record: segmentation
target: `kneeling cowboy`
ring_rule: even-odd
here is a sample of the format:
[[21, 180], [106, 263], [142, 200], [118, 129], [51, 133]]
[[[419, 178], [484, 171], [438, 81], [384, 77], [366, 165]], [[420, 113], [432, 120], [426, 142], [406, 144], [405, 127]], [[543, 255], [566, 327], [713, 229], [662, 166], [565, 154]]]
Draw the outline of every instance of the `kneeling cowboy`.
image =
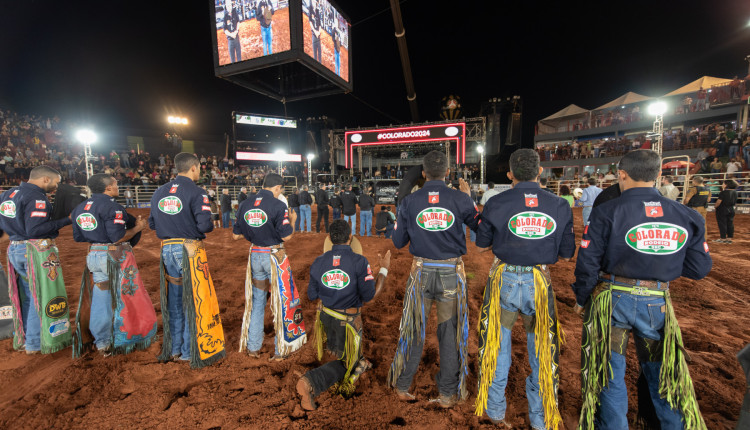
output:
[[699, 280], [710, 272], [712, 263], [704, 237], [704, 221], [698, 213], [661, 195], [653, 186], [661, 168], [661, 159], [655, 151], [637, 150], [628, 153], [620, 160], [618, 174], [622, 195], [595, 208], [592, 213], [590, 225], [583, 235], [575, 270], [576, 282], [572, 285], [577, 301], [575, 311], [584, 316], [581, 353], [583, 405], [579, 422], [580, 428], [628, 428], [628, 398], [625, 382], [626, 362], [625, 357], [629, 333], [633, 332], [641, 373], [639, 385], [649, 396], [639, 396], [638, 414], [650, 425], [663, 428], [705, 429], [686, 362], [681, 335], [669, 294], [669, 282], [682, 276]]
[[567, 261], [575, 254], [575, 241], [572, 212], [567, 201], [541, 189], [537, 179], [542, 171], [537, 153], [530, 149], [520, 149], [511, 154], [509, 178], [513, 183], [513, 188], [490, 199], [484, 208], [476, 243], [478, 247], [492, 247], [495, 258], [485, 290], [479, 323], [479, 390], [474, 412], [481, 417], [486, 410], [490, 419], [497, 424], [504, 423], [507, 405], [505, 393], [511, 361], [511, 332], [520, 312], [526, 333], [528, 356], [531, 372], [525, 381], [530, 423], [533, 429], [557, 429], [562, 422], [557, 403], [557, 390], [559, 383], [559, 352], [563, 337], [557, 314], [557, 308], [548, 265], [556, 263], [559, 257]]
[[362, 350], [362, 327], [361, 306], [378, 295], [383, 288], [390, 264], [390, 250], [384, 258], [379, 256], [380, 270], [376, 280], [366, 258], [355, 253], [350, 246], [352, 239], [348, 222], [336, 219], [330, 226], [330, 234], [333, 245], [332, 249], [316, 259], [310, 269], [310, 279], [307, 291], [311, 302], [319, 299], [314, 338], [317, 351], [318, 361], [322, 359], [324, 342], [327, 350], [338, 358], [308, 372], [298, 381], [297, 390], [301, 397], [301, 406], [308, 411], [316, 408], [314, 399], [319, 395], [335, 385], [335, 392], [347, 397], [354, 393], [354, 384], [360, 375], [371, 367], [370, 362], [364, 358]]
[[246, 303], [240, 338], [240, 352], [246, 351], [251, 357], [259, 358], [264, 336], [264, 322], [266, 301], [270, 288], [271, 306], [274, 316], [274, 327], [276, 332], [274, 351], [271, 361], [280, 361], [300, 348], [307, 340], [298, 292], [294, 282], [289, 261], [282, 244], [293, 236], [294, 215], [289, 220], [289, 210], [285, 203], [278, 199], [283, 187], [283, 178], [279, 175], [271, 172], [265, 176], [263, 188], [253, 198], [243, 201], [238, 208], [233, 228], [234, 240], [244, 238], [251, 243], [246, 273], [245, 288]]
[[[118, 185], [115, 178], [107, 174], [95, 174], [88, 179], [87, 185], [92, 194], [90, 199], [85, 200], [72, 211], [73, 237], [76, 242], [87, 242], [91, 244], [87, 255], [76, 321], [76, 327], [73, 348], [73, 357], [79, 357], [92, 341], [100, 353], [106, 356], [115, 353], [128, 353], [135, 349], [145, 349], [150, 345], [156, 334], [157, 326], [156, 315], [148, 293], [144, 288], [129, 240], [146, 227], [146, 221], [139, 217], [137, 221], [124, 208], [113, 199], [119, 195]], [[94, 288], [90, 287], [89, 272], [93, 276]], [[131, 229], [126, 228], [129, 220], [134, 225]]]
[[224, 337], [217, 300], [209, 270], [205, 248], [202, 241], [213, 228], [208, 196], [193, 182], [200, 178], [200, 165], [197, 157], [188, 153], [178, 153], [174, 159], [178, 175], [174, 180], [158, 188], [152, 197], [149, 225], [162, 240], [161, 259], [161, 309], [163, 322], [164, 340], [161, 354], [158, 358], [163, 362], [173, 360], [190, 361], [191, 368], [199, 368], [213, 364], [225, 356]]

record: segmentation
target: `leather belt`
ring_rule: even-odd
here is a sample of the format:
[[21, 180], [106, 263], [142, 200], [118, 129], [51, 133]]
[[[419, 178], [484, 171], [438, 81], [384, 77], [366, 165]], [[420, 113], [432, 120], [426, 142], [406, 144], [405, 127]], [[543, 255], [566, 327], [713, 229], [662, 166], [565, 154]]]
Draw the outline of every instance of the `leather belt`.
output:
[[[643, 280], [624, 277], [608, 274], [604, 272], [599, 272], [599, 280], [619, 286], [630, 287], [639, 287], [639, 291], [644, 290], [665, 291], [669, 289], [669, 282], [650, 280]], [[644, 294], [632, 293], [638, 295], [650, 295], [648, 294]], [[618, 288], [618, 290], [623, 290]]]
[[252, 246], [250, 250], [251, 254], [252, 252], [263, 253], [276, 253], [284, 249], [283, 245], [279, 244], [280, 245], [276, 245], [268, 247], [264, 247]]
[[10, 241], [9, 245], [25, 245], [27, 243], [24, 239], [24, 241]]
[[534, 267], [537, 267], [543, 271], [547, 269], [547, 265], [528, 266], [512, 265], [506, 264], [504, 268], [504, 272], [511, 272], [518, 273], [533, 272]]
[[94, 243], [90, 245], [90, 251], [101, 251], [116, 250], [122, 247], [123, 243], [114, 244], [114, 243], [107, 244], [101, 243]]
[[200, 239], [194, 239], [176, 238], [172, 238], [170, 239], [166, 239], [162, 241], [162, 247], [168, 245], [178, 244], [182, 244], [186, 241], [189, 240], [193, 240], [197, 242], [202, 242], [202, 240]]

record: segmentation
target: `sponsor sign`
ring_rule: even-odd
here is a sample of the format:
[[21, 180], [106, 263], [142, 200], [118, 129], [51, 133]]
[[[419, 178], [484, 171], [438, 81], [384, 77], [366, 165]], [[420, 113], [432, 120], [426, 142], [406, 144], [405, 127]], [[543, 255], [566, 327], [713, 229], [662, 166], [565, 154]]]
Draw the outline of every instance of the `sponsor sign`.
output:
[[438, 207], [428, 208], [423, 210], [417, 215], [416, 220], [419, 227], [428, 231], [444, 231], [450, 228], [454, 224], [455, 218], [453, 213], [446, 209]]
[[510, 218], [508, 225], [509, 230], [516, 236], [526, 239], [541, 239], [550, 236], [556, 229], [556, 223], [554, 219], [545, 213], [533, 211], [525, 211], [517, 214]]
[[339, 269], [333, 269], [324, 273], [321, 278], [321, 282], [325, 287], [333, 289], [340, 290], [348, 286], [350, 282], [350, 278], [347, 273]]
[[140, 208], [151, 208], [151, 206], [150, 202], [139, 202], [141, 203], [137, 203], [137, 207]]
[[10, 218], [16, 218], [16, 208], [15, 203], [11, 200], [6, 200], [0, 204], [0, 215]]
[[158, 203], [158, 209], [164, 213], [170, 215], [174, 215], [179, 213], [182, 209], [183, 205], [181, 201], [178, 197], [174, 196], [169, 196], [161, 199]]
[[636, 251], [647, 254], [664, 255], [672, 254], [678, 252], [687, 243], [688, 235], [687, 230], [680, 226], [667, 223], [645, 223], [632, 227], [626, 234], [625, 238], [626, 244]]
[[[92, 231], [96, 229], [98, 225], [97, 221], [93, 214], [89, 213], [81, 213], [76, 219], [77, 224], [82, 230], [87, 231]], [[117, 220], [115, 218], [115, 223]]]
[[244, 218], [247, 224], [251, 227], [260, 227], [265, 224], [268, 220], [268, 216], [263, 210], [259, 209], [251, 209], [244, 214]]

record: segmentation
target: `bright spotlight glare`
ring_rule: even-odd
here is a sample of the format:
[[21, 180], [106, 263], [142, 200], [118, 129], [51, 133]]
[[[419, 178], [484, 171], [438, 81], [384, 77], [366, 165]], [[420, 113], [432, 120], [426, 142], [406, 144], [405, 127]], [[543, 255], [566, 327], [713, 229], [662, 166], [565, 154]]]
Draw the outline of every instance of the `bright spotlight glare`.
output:
[[175, 117], [171, 116], [168, 117], [168, 121], [171, 125], [172, 124], [175, 122]]
[[648, 110], [651, 115], [663, 115], [666, 111], [667, 107], [665, 103], [658, 101], [660, 102], [655, 102], [649, 105]]
[[187, 125], [188, 124], [188, 120], [187, 118], [183, 118], [182, 117], [181, 122], [183, 125]]
[[279, 149], [275, 151], [275, 154], [278, 155], [285, 155], [286, 153], [283, 149]]
[[79, 142], [86, 144], [90, 144], [95, 142], [97, 138], [96, 134], [92, 131], [91, 130], [83, 129], [84, 130], [80, 130], [76, 133], [76, 137]]
[[315, 158], [315, 155], [311, 153], [307, 155], [308, 160], [311, 160]]
[[478, 146], [477, 148], [477, 152], [481, 154], [484, 153], [484, 147], [482, 146]]

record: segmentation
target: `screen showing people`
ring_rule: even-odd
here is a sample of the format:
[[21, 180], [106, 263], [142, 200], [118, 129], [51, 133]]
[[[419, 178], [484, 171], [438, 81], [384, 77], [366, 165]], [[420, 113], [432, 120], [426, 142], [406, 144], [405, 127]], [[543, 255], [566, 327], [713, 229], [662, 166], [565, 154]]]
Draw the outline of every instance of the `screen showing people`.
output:
[[304, 52], [346, 81], [350, 81], [349, 70], [349, 44], [350, 24], [327, 0], [303, 0], [303, 26]]
[[290, 33], [289, 4], [288, 0], [215, 0], [218, 62], [220, 66], [286, 51], [291, 49]]

